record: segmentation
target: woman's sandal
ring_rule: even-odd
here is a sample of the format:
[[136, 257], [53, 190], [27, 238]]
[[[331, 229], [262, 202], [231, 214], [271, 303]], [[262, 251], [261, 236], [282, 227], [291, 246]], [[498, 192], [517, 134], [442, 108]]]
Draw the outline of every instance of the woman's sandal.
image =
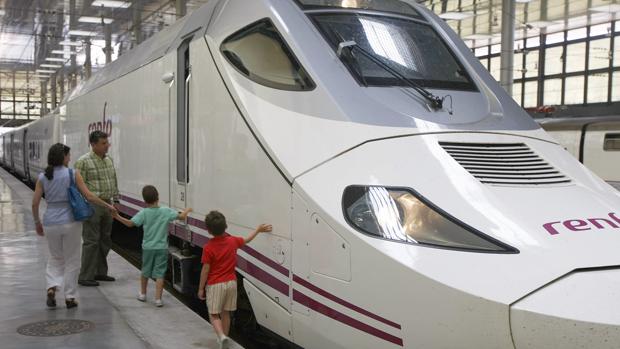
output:
[[48, 307], [52, 308], [56, 307], [55, 293], [55, 289], [54, 287], [47, 289], [47, 298], [46, 303]]
[[65, 301], [67, 309], [70, 309], [78, 306], [78, 302], [73, 298], [68, 298], [70, 299], [66, 299], [66, 301]]

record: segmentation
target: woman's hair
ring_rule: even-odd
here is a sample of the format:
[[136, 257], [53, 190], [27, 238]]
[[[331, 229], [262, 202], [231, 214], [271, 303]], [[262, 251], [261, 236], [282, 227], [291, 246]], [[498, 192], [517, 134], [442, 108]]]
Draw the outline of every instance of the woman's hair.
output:
[[48, 165], [45, 170], [45, 177], [49, 180], [53, 180], [53, 175], [54, 167], [61, 166], [64, 164], [64, 160], [65, 156], [69, 154], [71, 148], [61, 143], [56, 143], [50, 147], [48, 154], [48, 159], [47, 161]]

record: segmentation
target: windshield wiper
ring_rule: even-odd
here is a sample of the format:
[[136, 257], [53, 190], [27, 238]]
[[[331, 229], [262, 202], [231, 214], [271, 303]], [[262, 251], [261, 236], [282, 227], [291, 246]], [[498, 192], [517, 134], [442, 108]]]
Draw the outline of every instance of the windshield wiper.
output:
[[355, 49], [361, 54], [383, 69], [403, 83], [415, 90], [429, 102], [432, 109], [438, 110], [443, 108], [443, 100], [441, 97], [437, 96], [413, 81], [407, 78], [391, 67], [373, 54], [360, 47], [356, 42], [351, 40], [352, 41], [342, 41], [338, 46], [337, 54], [340, 58], [345, 49], [349, 49], [351, 51]]

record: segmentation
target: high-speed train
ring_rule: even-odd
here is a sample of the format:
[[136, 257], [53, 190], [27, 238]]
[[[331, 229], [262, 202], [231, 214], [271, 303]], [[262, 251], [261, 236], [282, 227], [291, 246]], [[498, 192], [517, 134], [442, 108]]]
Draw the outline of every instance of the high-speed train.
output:
[[454, 32], [434, 14], [412, 0], [213, 0], [110, 64], [74, 90], [54, 114], [3, 136], [2, 163], [30, 179], [41, 169], [48, 144], [59, 140], [71, 146], [74, 158], [88, 150], [88, 132], [99, 128], [110, 135], [125, 213], [131, 215], [144, 206], [139, 192], [144, 184], [154, 184], [160, 191], [162, 203], [175, 208], [194, 207], [188, 223], [171, 228], [171, 235], [200, 247], [209, 237], [202, 222], [205, 213], [216, 208], [228, 216], [230, 233], [246, 235], [259, 223], [272, 223], [275, 232], [262, 235], [239, 252], [238, 270], [258, 324], [297, 346], [311, 348], [613, 348], [620, 342], [620, 193], [586, 168], [533, 121], [494, 80]]
[[611, 117], [599, 117], [547, 118], [538, 120], [539, 124], [568, 151], [587, 167], [600, 177], [620, 191], [620, 117], [613, 116]]

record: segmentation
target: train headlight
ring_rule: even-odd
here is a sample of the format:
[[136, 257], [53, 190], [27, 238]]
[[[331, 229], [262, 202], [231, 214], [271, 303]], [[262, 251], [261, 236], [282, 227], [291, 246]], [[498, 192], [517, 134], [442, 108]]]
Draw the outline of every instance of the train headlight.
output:
[[362, 232], [375, 237], [401, 242], [468, 251], [502, 253], [519, 253], [515, 249], [482, 233], [458, 220], [434, 206], [418, 194], [409, 189], [401, 188], [391, 188], [375, 186], [350, 186], [345, 189], [343, 197], [343, 208], [346, 219], [353, 227]]

